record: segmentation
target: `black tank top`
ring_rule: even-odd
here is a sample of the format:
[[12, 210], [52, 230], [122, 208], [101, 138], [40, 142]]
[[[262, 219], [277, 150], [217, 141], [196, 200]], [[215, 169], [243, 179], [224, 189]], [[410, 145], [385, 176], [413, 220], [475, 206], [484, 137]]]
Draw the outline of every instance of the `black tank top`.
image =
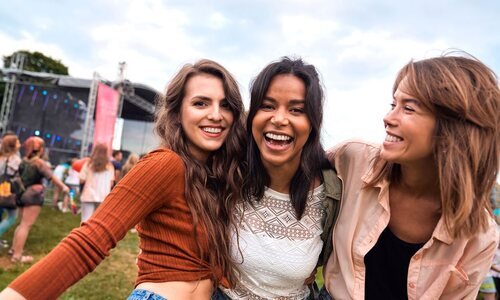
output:
[[411, 258], [425, 243], [414, 244], [405, 242], [396, 237], [387, 226], [380, 236], [376, 244], [365, 256], [364, 261], [366, 267], [365, 290], [365, 299], [408, 299], [407, 292], [407, 279], [409, 263]]

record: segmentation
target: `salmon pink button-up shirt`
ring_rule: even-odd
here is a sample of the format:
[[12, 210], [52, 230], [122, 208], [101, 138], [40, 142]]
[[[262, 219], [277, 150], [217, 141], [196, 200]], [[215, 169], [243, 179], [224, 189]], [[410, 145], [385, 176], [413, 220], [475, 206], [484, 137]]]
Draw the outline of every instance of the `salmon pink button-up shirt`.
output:
[[[353, 141], [340, 145], [329, 153], [329, 159], [334, 163], [339, 176], [343, 183], [343, 192], [340, 214], [333, 235], [333, 251], [324, 270], [326, 287], [334, 299], [365, 299], [365, 273], [364, 257], [376, 243], [383, 230], [387, 227], [390, 219], [389, 196], [389, 182], [385, 180], [373, 187], [363, 188], [372, 176], [371, 164], [380, 149], [377, 145]], [[443, 218], [440, 219], [431, 237], [425, 244], [411, 259], [409, 265], [407, 283], [408, 299], [475, 299], [481, 283], [490, 268], [493, 256], [498, 244], [498, 235], [495, 221], [490, 217], [489, 226], [485, 232], [481, 232], [470, 238], [452, 238], [446, 231]]]

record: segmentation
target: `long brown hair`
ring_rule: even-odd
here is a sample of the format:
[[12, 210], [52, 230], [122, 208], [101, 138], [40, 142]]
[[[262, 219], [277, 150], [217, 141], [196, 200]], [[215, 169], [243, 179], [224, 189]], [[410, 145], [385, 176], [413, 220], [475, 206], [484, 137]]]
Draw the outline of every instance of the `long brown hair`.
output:
[[0, 157], [9, 157], [12, 155], [16, 154], [17, 150], [17, 144], [19, 140], [17, 136], [12, 134], [3, 137], [2, 139], [0, 151]]
[[[155, 130], [162, 140], [164, 146], [176, 152], [184, 162], [186, 170], [185, 174], [186, 188], [185, 192], [187, 202], [192, 214], [196, 232], [196, 227], [201, 221], [206, 232], [210, 251], [201, 254], [206, 256], [214, 274], [213, 280], [216, 285], [221, 279], [216, 270], [220, 270], [225, 278], [233, 285], [236, 281], [234, 270], [235, 263], [230, 255], [231, 228], [234, 224], [234, 212], [236, 199], [239, 198], [239, 190], [242, 180], [241, 163], [244, 157], [245, 138], [243, 121], [244, 109], [237, 83], [231, 74], [224, 67], [213, 61], [204, 59], [192, 64], [185, 64], [169, 84], [164, 95], [160, 96], [157, 103]], [[180, 117], [180, 109], [185, 93], [185, 87], [189, 79], [198, 74], [209, 74], [222, 80], [226, 99], [233, 114], [234, 120], [223, 146], [210, 154], [205, 164], [192, 157], [188, 148], [188, 140], [182, 129]]]
[[[409, 63], [400, 70], [393, 87], [393, 94], [402, 80], [406, 80], [406, 93], [418, 98], [436, 117], [436, 124], [434, 136], [433, 155], [437, 165], [441, 200], [441, 209], [447, 231], [454, 237], [471, 236], [488, 226], [488, 217], [484, 210], [491, 212], [488, 198], [497, 177], [499, 165], [499, 128], [500, 92], [497, 78], [493, 71], [476, 59], [461, 52], [459, 57], [453, 52], [443, 56]], [[386, 162], [379, 158], [374, 164], [382, 168], [369, 186], [385, 177], [394, 181], [398, 175], [398, 165]]]
[[107, 166], [110, 162], [110, 160], [108, 154], [108, 148], [106, 144], [104, 143], [99, 143], [94, 146], [94, 147], [91, 154], [90, 159], [88, 163], [90, 168], [93, 172], [102, 172], [106, 170]]

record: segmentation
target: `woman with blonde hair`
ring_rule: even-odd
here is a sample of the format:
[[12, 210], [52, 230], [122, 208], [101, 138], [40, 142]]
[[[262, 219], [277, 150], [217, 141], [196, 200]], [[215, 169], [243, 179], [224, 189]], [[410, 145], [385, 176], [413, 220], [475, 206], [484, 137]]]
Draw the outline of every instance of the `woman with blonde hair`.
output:
[[80, 198], [81, 206], [81, 221], [83, 222], [89, 219], [94, 212], [104, 200], [111, 190], [114, 182], [114, 168], [110, 161], [108, 154], [108, 148], [105, 143], [95, 144], [89, 160], [83, 165], [82, 169], [79, 173], [80, 183], [84, 185]]
[[[498, 241], [496, 224], [492, 217], [488, 196], [497, 177], [499, 165], [499, 127], [500, 93], [496, 76], [491, 70], [478, 60], [464, 55], [448, 55], [417, 61], [411, 61], [400, 70], [393, 87], [393, 98], [390, 110], [383, 119], [387, 135], [381, 145], [358, 142], [348, 142], [333, 149], [329, 156], [343, 182], [344, 188], [341, 212], [333, 235], [333, 251], [324, 270], [326, 288], [334, 299], [475, 299], [482, 280], [489, 270]], [[322, 299], [330, 299], [323, 290]]]
[[229, 72], [216, 62], [204, 59], [192, 64], [187, 64], [174, 76], [158, 103], [156, 114], [156, 131], [162, 140], [162, 147], [146, 155], [113, 189], [91, 218], [76, 229], [41, 261], [14, 281], [0, 295], [0, 299], [55, 299], [69, 287], [94, 269], [135, 224], [140, 238], [140, 252], [137, 258], [138, 273], [134, 290], [128, 299], [149, 299], [188, 300], [209, 299], [216, 285], [220, 283], [227, 286], [235, 283], [236, 279], [229, 251], [230, 230], [233, 226], [233, 212], [242, 179], [240, 167], [245, 139], [243, 124], [244, 109], [237, 83]]
[[128, 157], [125, 164], [123, 165], [121, 173], [120, 178], [122, 178], [136, 165], [140, 158], [137, 154], [133, 153], [131, 153]]
[[52, 174], [50, 168], [42, 158], [45, 151], [45, 145], [44, 140], [39, 137], [33, 136], [27, 139], [23, 144], [25, 155], [20, 165], [19, 170], [21, 178], [26, 190], [21, 197], [18, 204], [20, 211], [19, 213], [21, 220], [14, 233], [12, 249], [12, 262], [30, 263], [34, 260], [32, 256], [23, 255], [24, 246], [31, 228], [37, 219], [42, 207], [44, 200], [44, 187], [42, 183], [43, 178], [49, 179], [65, 193], [68, 193], [69, 189], [58, 177]]

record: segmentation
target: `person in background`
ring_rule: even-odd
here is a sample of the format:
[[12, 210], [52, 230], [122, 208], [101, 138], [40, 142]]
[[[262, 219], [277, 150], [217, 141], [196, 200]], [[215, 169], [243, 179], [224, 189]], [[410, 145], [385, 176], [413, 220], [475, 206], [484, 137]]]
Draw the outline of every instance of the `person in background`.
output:
[[30, 263], [34, 260], [32, 256], [23, 255], [24, 246], [29, 234], [30, 229], [37, 219], [42, 207], [44, 200], [44, 187], [42, 184], [42, 178], [50, 179], [55, 185], [59, 186], [64, 193], [68, 193], [69, 188], [55, 176], [52, 173], [49, 167], [42, 158], [45, 150], [45, 144], [42, 138], [31, 136], [23, 144], [24, 152], [25, 156], [20, 165], [19, 170], [22, 181], [26, 189], [21, 198], [19, 204], [20, 216], [21, 220], [14, 233], [12, 248], [12, 254], [11, 261], [17, 263]]
[[131, 153], [127, 159], [126, 163], [123, 165], [120, 177], [122, 178], [136, 165], [139, 160], [139, 156], [137, 154], [133, 153]]
[[[0, 153], [0, 171], [2, 175], [4, 172], [9, 176], [15, 176], [18, 172], [19, 166], [21, 162], [21, 159], [19, 155], [19, 150], [21, 145], [19, 140], [17, 136], [13, 134], [8, 135], [3, 137], [1, 142]], [[0, 239], [8, 229], [12, 227], [17, 217], [17, 213], [18, 209], [16, 208], [12, 209], [7, 208], [3, 209], [7, 212], [7, 217], [0, 222]], [[6, 240], [0, 240], [0, 245], [4, 248], [8, 248], [9, 246]]]
[[89, 160], [84, 165], [79, 173], [80, 183], [84, 185], [80, 198], [81, 208], [81, 221], [83, 222], [88, 220], [94, 212], [104, 200], [111, 190], [114, 180], [115, 171], [109, 159], [108, 152], [108, 148], [106, 144], [102, 143], [103, 144], [96, 144], [94, 147]]
[[387, 135], [381, 145], [358, 141], [343, 143], [331, 150], [328, 155], [343, 182], [342, 208], [333, 235], [333, 250], [324, 270], [326, 290], [322, 290], [321, 299], [329, 299], [328, 293], [336, 299], [475, 299], [482, 281], [489, 269], [498, 243], [497, 225], [492, 216], [489, 197], [499, 169], [500, 92], [495, 74], [481, 62], [462, 53], [448, 53], [443, 56], [410, 62], [399, 71], [393, 87], [389, 110], [383, 121]]
[[171, 81], [165, 92], [158, 100], [155, 129], [162, 141], [162, 147], [146, 155], [113, 189], [91, 218], [76, 229], [42, 260], [11, 283], [0, 295], [1, 300], [20, 299], [56, 299], [70, 286], [93, 270], [136, 223], [140, 241], [140, 251], [137, 259], [138, 273], [134, 290], [128, 299], [185, 300], [209, 299], [213, 291], [213, 287], [221, 282], [227, 286], [235, 283], [236, 277], [229, 251], [230, 228], [234, 226], [233, 213], [242, 180], [241, 163], [243, 159], [245, 140], [243, 121], [244, 109], [237, 83], [229, 72], [216, 62], [203, 59], [194, 64], [186, 64]]
[[[66, 179], [69, 173], [69, 168], [70, 170], [72, 162], [76, 159], [72, 159], [56, 166], [53, 172], [53, 174], [63, 182], [65, 182]], [[64, 208], [68, 209], [68, 203], [64, 202], [67, 201], [67, 196], [66, 198], [63, 194], [63, 203], [59, 203], [59, 198], [61, 194], [62, 190], [56, 185], [53, 184], [53, 189], [52, 206], [54, 209], [58, 209], [62, 211], [63, 211]]]
[[114, 180], [115, 184], [119, 181], [121, 177], [120, 178], [122, 168], [122, 164], [121, 162], [123, 158], [123, 155], [121, 151], [119, 150], [113, 150], [112, 153], [112, 157], [111, 162], [113, 165], [115, 172], [115, 178]]
[[73, 166], [80, 160], [73, 159], [71, 162], [71, 166], [68, 170], [67, 176], [65, 178], [64, 182], [70, 189], [70, 193], [66, 193], [64, 196], [63, 203], [61, 209], [62, 213], [66, 213], [70, 212], [70, 201], [71, 203], [70, 197], [77, 197], [80, 193], [81, 189], [80, 188], [80, 179], [79, 175], [80, 171]]

